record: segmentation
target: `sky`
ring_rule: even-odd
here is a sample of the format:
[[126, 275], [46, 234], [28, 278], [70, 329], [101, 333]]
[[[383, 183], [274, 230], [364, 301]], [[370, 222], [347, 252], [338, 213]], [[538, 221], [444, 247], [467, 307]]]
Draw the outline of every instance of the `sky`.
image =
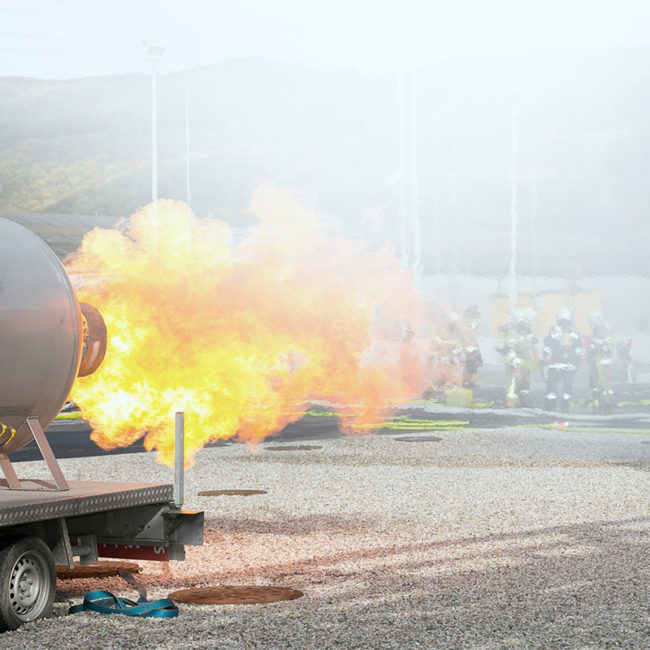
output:
[[146, 59], [144, 42], [166, 48], [157, 66], [162, 73], [235, 58], [255, 57], [300, 63], [321, 68], [353, 67], [368, 73], [410, 65], [421, 65], [462, 55], [499, 51], [514, 52], [532, 49], [575, 49], [643, 47], [650, 46], [650, 2], [644, 0], [303, 0], [0, 0], [0, 76], [22, 76], [46, 79], [65, 79], [120, 73], [147, 72], [152, 66]]

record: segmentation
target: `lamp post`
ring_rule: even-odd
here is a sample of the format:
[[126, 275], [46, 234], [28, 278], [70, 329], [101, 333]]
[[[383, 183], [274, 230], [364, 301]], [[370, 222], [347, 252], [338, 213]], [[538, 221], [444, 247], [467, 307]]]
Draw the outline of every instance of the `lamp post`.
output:
[[185, 124], [186, 146], [186, 180], [187, 202], [188, 205], [191, 209], [191, 195], [190, 172], [190, 126], [189, 122], [190, 118], [189, 111], [190, 113], [189, 100], [189, 69], [185, 69], [185, 116], [186, 120]]
[[152, 198], [154, 217], [155, 222], [157, 215], [158, 183], [157, 156], [157, 65], [165, 51], [165, 47], [158, 44], [151, 43], [146, 40], [143, 43], [146, 59], [152, 63], [152, 101], [151, 101], [152, 115]]

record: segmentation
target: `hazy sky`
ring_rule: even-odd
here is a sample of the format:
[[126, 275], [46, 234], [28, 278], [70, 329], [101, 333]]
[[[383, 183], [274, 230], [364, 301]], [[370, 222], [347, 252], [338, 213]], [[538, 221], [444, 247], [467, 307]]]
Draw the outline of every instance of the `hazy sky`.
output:
[[144, 56], [143, 40], [154, 41], [167, 47], [159, 67], [162, 72], [232, 58], [253, 56], [304, 63], [321, 67], [352, 66], [370, 71], [408, 64], [415, 60], [422, 63], [465, 53], [501, 50], [512, 51], [535, 48], [578, 48], [644, 47], [650, 45], [650, 0], [187, 0], [0, 0], [0, 75], [46, 78], [68, 78], [126, 72], [145, 72], [151, 69]]

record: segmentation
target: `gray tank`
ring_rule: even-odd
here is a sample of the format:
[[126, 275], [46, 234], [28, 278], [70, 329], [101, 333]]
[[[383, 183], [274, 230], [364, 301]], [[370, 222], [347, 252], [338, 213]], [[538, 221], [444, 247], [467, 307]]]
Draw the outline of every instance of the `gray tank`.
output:
[[106, 331], [100, 316], [94, 308], [86, 306], [90, 318], [85, 318], [66, 271], [52, 250], [36, 235], [13, 221], [0, 218], [0, 452], [10, 453], [22, 447], [32, 439], [29, 429], [24, 423], [28, 416], [37, 416], [44, 430], [56, 416], [67, 400], [77, 374], [89, 374], [101, 363], [106, 343]]

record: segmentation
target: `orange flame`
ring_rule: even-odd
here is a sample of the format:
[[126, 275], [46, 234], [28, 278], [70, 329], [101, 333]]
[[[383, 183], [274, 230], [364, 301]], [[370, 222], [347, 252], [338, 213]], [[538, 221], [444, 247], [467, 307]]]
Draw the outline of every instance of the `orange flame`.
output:
[[273, 434], [301, 417], [315, 399], [337, 405], [347, 432], [367, 429], [367, 423], [380, 421], [387, 406], [418, 396], [427, 385], [427, 343], [403, 334], [405, 318], [416, 329], [423, 310], [411, 277], [388, 250], [370, 251], [360, 243], [326, 233], [317, 215], [288, 193], [264, 186], [255, 193], [252, 209], [260, 224], [244, 242], [235, 246], [229, 226], [218, 220], [196, 218], [184, 203], [158, 201], [156, 219], [151, 205], [109, 230], [95, 229], [86, 235], [78, 252], [65, 261], [69, 272], [100, 278], [79, 288], [79, 298], [98, 307], [110, 333], [105, 362], [95, 374], [77, 380], [71, 397], [81, 408], [93, 427], [93, 440], [104, 448], [129, 445], [144, 435], [146, 449], [157, 449], [159, 462], [173, 465], [173, 412], [186, 411], [186, 459], [190, 465], [195, 452], [208, 442], [232, 437], [255, 442]]

